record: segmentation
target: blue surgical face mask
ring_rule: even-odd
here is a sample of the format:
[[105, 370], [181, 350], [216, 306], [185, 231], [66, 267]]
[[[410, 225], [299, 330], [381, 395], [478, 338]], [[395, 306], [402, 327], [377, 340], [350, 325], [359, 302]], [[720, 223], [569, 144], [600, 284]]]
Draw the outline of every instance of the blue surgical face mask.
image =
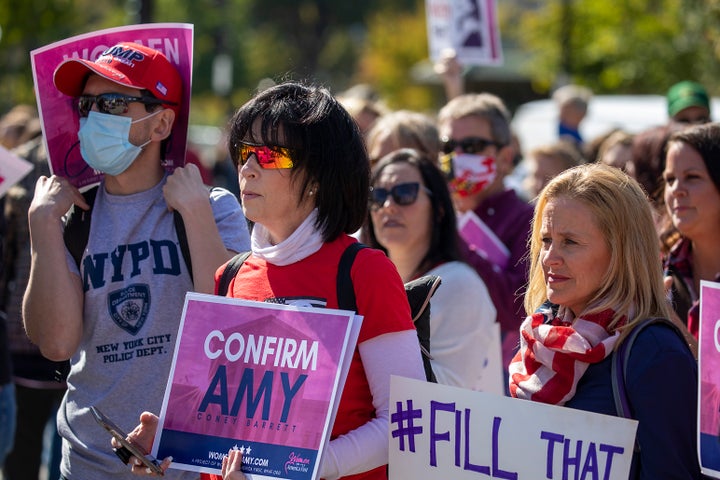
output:
[[158, 111], [134, 121], [129, 117], [102, 113], [94, 111], [89, 112], [88, 117], [80, 117], [80, 127], [78, 134], [82, 157], [90, 167], [106, 174], [115, 176], [121, 174], [130, 166], [150, 140], [139, 146], [132, 144], [129, 139], [131, 125], [149, 118], [163, 110]]

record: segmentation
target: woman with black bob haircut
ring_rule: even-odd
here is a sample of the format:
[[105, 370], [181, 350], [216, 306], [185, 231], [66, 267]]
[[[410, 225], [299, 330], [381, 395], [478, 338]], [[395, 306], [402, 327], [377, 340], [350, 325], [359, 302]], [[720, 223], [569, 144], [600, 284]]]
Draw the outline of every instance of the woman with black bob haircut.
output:
[[[369, 164], [361, 135], [352, 118], [325, 88], [289, 82], [262, 91], [237, 111], [230, 123], [229, 149], [238, 171], [242, 207], [247, 219], [252, 222], [251, 252], [228, 285], [226, 296], [248, 300], [339, 309], [336, 287], [339, 261], [345, 250], [358, 242], [347, 233], [356, 232], [366, 218], [369, 181]], [[359, 250], [350, 271], [358, 313], [364, 317], [332, 430], [329, 445], [323, 454], [320, 475], [324, 480], [343, 478], [387, 480], [390, 376], [394, 375], [425, 380], [419, 345], [404, 286], [394, 265], [380, 250], [364, 248]], [[132, 440], [149, 450], [157, 427], [157, 416], [144, 412], [140, 424], [130, 435]], [[242, 478], [240, 451], [231, 451], [223, 462], [223, 477], [228, 479]], [[224, 269], [222, 265], [215, 275], [216, 291]], [[161, 464], [164, 470], [171, 464], [169, 457]], [[145, 470], [135, 465], [132, 472], [140, 474]], [[218, 477], [202, 474], [201, 479]]]
[[374, 166], [371, 181], [370, 210], [363, 240], [370, 246], [384, 251], [396, 266], [404, 283], [426, 275], [441, 276], [442, 284], [433, 296], [430, 312], [430, 363], [438, 383], [478, 390], [487, 390], [487, 379], [494, 378], [496, 392], [503, 392], [500, 368], [489, 377], [483, 366], [487, 363], [491, 342], [500, 342], [492, 327], [496, 320], [496, 311], [485, 284], [474, 269], [461, 260], [456, 217], [445, 176], [427, 155], [412, 149], [399, 149], [386, 155]]
[[317, 226], [326, 242], [333, 240], [343, 233], [354, 233], [365, 220], [367, 209], [367, 194], [369, 183], [369, 164], [362, 137], [357, 134], [357, 126], [352, 118], [326, 89], [317, 87], [308, 87], [298, 83], [286, 83], [266, 90], [239, 109], [231, 120], [228, 146], [235, 166], [239, 169], [239, 150], [243, 140], [266, 145], [280, 145], [292, 151], [294, 168], [290, 172], [291, 177], [302, 172], [301, 189], [304, 193], [310, 193], [312, 184], [323, 185], [316, 192], [315, 206], [318, 210]]

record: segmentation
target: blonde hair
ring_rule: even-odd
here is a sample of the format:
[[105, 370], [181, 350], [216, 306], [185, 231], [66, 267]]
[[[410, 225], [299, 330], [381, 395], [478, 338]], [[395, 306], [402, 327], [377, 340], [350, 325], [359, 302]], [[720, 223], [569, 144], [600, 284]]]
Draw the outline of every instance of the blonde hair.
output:
[[[408, 110], [398, 110], [384, 115], [377, 120], [367, 133], [366, 142], [368, 153], [372, 156], [375, 144], [389, 138], [397, 148], [412, 148], [427, 155], [436, 162], [440, 149], [440, 141], [436, 121], [431, 117], [422, 113]], [[377, 162], [380, 158], [370, 158], [371, 162]], [[383, 152], [381, 156], [391, 152]]]
[[536, 157], [541, 156], [550, 157], [558, 161], [563, 171], [575, 166], [585, 163], [582, 153], [573, 145], [566, 141], [561, 140], [554, 143], [540, 145], [530, 150], [527, 157]]
[[570, 84], [561, 87], [554, 91], [551, 98], [560, 106], [571, 105], [575, 108], [581, 111], [586, 112], [590, 101], [592, 97], [592, 92], [589, 88], [578, 85]]
[[619, 145], [626, 147], [632, 151], [633, 145], [634, 135], [630, 133], [620, 130], [616, 130], [607, 136], [601, 143], [598, 150], [596, 161], [602, 163], [606, 162], [606, 156], [610, 150]]
[[[374, 99], [357, 96], [344, 96], [340, 95], [335, 97], [356, 122], [364, 135], [365, 135], [375, 122], [389, 111], [380, 101]], [[368, 125], [362, 125], [363, 121], [369, 121]]]
[[584, 164], [565, 171], [549, 182], [539, 195], [535, 208], [529, 249], [530, 265], [528, 289], [525, 295], [525, 308], [529, 315], [547, 300], [545, 281], [540, 257], [543, 244], [541, 236], [542, 216], [549, 201], [561, 197], [577, 201], [589, 208], [611, 252], [610, 266], [600, 286], [584, 312], [576, 312], [578, 316], [589, 313], [594, 313], [610, 308], [616, 312], [616, 317], [610, 327], [614, 327], [620, 317], [627, 316], [627, 326], [650, 316], [670, 317], [670, 310], [664, 294], [661, 258], [650, 205], [644, 191], [637, 182], [619, 169], [600, 164]]

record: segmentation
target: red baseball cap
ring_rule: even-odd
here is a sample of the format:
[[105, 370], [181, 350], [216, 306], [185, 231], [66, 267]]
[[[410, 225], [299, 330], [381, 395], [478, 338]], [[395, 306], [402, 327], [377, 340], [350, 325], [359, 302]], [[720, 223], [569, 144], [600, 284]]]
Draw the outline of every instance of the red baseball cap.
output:
[[77, 97], [81, 95], [87, 78], [92, 72], [120, 85], [148, 90], [157, 98], [166, 102], [168, 106], [178, 113], [182, 97], [182, 80], [178, 71], [160, 51], [133, 42], [121, 42], [108, 49], [94, 62], [81, 59], [69, 59], [60, 64], [55, 71], [53, 79], [56, 87], [60, 92], [68, 96]]

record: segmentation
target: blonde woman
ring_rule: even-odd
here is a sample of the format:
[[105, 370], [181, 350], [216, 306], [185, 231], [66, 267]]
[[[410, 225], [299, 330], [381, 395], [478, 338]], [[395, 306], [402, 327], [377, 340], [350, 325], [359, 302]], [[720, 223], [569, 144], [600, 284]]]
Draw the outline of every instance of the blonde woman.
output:
[[440, 142], [437, 125], [434, 119], [422, 113], [409, 110], [398, 110], [384, 115], [375, 122], [366, 136], [366, 145], [371, 164], [371, 166], [376, 164], [380, 158], [393, 151], [402, 148], [412, 148], [427, 155], [436, 162], [440, 149]]
[[[612, 352], [618, 348], [635, 325], [649, 317], [670, 317], [671, 313], [665, 297], [659, 249], [650, 206], [639, 184], [617, 168], [596, 164], [588, 164], [570, 169], [553, 179], [540, 194], [535, 209], [530, 245], [529, 285], [524, 299], [528, 316], [521, 326], [521, 347], [510, 366], [510, 394], [515, 397], [610, 415], [618, 415], [613, 398], [611, 370]], [[700, 477], [696, 444], [697, 364], [685, 340], [666, 323], [655, 323], [642, 330], [634, 341], [626, 367], [625, 387], [632, 415], [638, 422], [637, 438], [640, 448], [633, 458], [631, 478], [650, 479], [664, 478], [695, 479]]]

